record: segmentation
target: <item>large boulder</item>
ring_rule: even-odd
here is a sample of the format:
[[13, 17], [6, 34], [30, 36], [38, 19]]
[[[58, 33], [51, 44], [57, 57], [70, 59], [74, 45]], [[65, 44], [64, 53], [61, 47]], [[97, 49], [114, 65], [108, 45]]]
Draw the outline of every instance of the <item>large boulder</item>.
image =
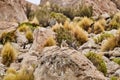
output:
[[113, 1], [117, 6], [119, 10], [120, 8], [120, 0], [110, 0]]
[[118, 10], [115, 4], [110, 0], [103, 0], [105, 1], [101, 0], [41, 0], [40, 4], [43, 5], [48, 1], [53, 4], [58, 4], [59, 6], [66, 7], [70, 7], [74, 8], [82, 3], [83, 4], [87, 4], [93, 7], [94, 12], [93, 13], [94, 15], [98, 15], [106, 13], [111, 14], [113, 14], [117, 12]]
[[[18, 25], [18, 23], [14, 22], [12, 22], [0, 21], [0, 33], [5, 32], [9, 32], [17, 29]], [[0, 14], [1, 14], [1, 13], [0, 12]]]
[[33, 44], [31, 48], [33, 50], [40, 52], [43, 50], [45, 44], [49, 37], [55, 37], [55, 33], [50, 29], [42, 28], [38, 28], [36, 29], [35, 30], [33, 35], [34, 39]]
[[8, 21], [15, 22], [13, 21], [17, 22], [15, 21], [20, 22], [27, 21], [27, 18], [25, 13], [21, 5], [21, 2], [25, 0], [1, 0], [0, 3], [0, 21]]
[[106, 80], [106, 79], [102, 73], [100, 73], [86, 57], [77, 51], [75, 50], [70, 49], [66, 47], [61, 48], [54, 46], [50, 47], [45, 48], [41, 54], [41, 57], [39, 58], [39, 62], [38, 66], [35, 71], [34, 76], [35, 76], [35, 80]]

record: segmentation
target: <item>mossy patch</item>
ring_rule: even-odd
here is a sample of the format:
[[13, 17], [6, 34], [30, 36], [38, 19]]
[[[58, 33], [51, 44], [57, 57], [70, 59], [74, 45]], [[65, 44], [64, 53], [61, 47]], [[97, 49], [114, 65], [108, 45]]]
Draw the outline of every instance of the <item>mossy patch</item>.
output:
[[91, 62], [92, 62], [95, 67], [96, 65], [96, 68], [100, 71], [101, 71], [105, 76], [107, 72], [107, 68], [105, 63], [103, 59], [101, 58], [103, 57], [95, 53], [91, 52], [90, 52], [85, 55]]

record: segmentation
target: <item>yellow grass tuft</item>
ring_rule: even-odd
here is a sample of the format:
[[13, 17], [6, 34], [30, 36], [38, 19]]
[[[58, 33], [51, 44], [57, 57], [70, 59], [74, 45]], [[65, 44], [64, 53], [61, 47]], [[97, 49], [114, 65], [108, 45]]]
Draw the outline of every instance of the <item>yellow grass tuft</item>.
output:
[[106, 21], [104, 18], [101, 18], [101, 19], [95, 22], [94, 27], [94, 33], [96, 34], [102, 32], [104, 32], [105, 31]]
[[21, 26], [17, 29], [21, 32], [26, 32], [32, 29], [28, 28], [30, 27], [28, 26], [24, 24], [24, 25]]
[[92, 20], [86, 17], [84, 17], [78, 24], [80, 27], [87, 31], [89, 31], [87, 30], [91, 27], [89, 26], [94, 22]]
[[74, 32], [73, 32], [75, 37], [77, 40], [78, 41], [82, 44], [87, 41], [88, 41], [88, 36], [86, 32], [81, 28], [77, 26], [74, 28]]
[[33, 35], [32, 31], [27, 31], [26, 34], [26, 38], [27, 38], [29, 43], [32, 43], [33, 41]]
[[103, 43], [101, 47], [101, 51], [105, 51], [112, 50], [116, 47], [117, 43], [116, 37], [112, 36], [111, 37], [107, 39], [107, 41]]
[[49, 37], [46, 42], [44, 46], [47, 47], [48, 46], [52, 46], [56, 45], [56, 42], [53, 37]]
[[6, 65], [7, 66], [8, 66], [13, 62], [14, 62], [17, 56], [17, 52], [16, 51], [13, 47], [8, 41], [4, 46], [1, 52], [2, 59], [2, 63]]

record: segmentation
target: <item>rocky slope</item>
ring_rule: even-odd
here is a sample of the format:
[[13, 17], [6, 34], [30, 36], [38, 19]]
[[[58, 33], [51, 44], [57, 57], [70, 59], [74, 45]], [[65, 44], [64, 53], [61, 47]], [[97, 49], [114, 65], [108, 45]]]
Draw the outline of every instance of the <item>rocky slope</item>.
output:
[[[41, 0], [41, 5], [45, 6], [39, 7], [23, 0], [0, 0], [0, 80], [119, 80], [120, 78], [120, 21], [119, 4], [116, 0], [58, 0]], [[76, 12], [76, 8], [80, 4], [84, 4], [93, 6], [93, 10], [91, 10], [91, 7], [87, 7], [79, 8], [78, 12]], [[51, 7], [50, 3], [44, 4], [48, 1], [54, 3], [60, 6], [60, 8], [57, 6]], [[32, 21], [27, 18], [34, 17]], [[75, 9], [70, 9], [71, 5]], [[58, 10], [62, 8], [65, 11]], [[76, 13], [81, 15], [73, 15]], [[73, 19], [70, 18], [72, 15]], [[33, 12], [32, 14], [31, 16], [31, 12]], [[93, 11], [93, 16], [92, 14]]]
[[[47, 2], [49, 1], [51, 4], [55, 4], [59, 5], [63, 7], [63, 6], [66, 7], [70, 7], [75, 8], [75, 7], [80, 5], [81, 4], [87, 4], [93, 6], [94, 11], [94, 15], [98, 15], [106, 13], [110, 14], [108, 13], [112, 14], [111, 13], [113, 14], [117, 12], [118, 10], [116, 4], [115, 4], [110, 0], [103, 0], [105, 1], [101, 0], [96, 0], [98, 1], [94, 0], [73, 0], [75, 1], [71, 0], [58, 0], [60, 1], [56, 0], [41, 0], [41, 5], [43, 5]], [[118, 5], [120, 4], [116, 2]]]

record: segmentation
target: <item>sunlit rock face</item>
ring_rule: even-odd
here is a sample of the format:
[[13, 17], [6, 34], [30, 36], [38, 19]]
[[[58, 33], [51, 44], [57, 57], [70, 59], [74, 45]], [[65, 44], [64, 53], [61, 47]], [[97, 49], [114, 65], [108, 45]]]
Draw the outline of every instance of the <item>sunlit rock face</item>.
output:
[[78, 52], [78, 51], [67, 48], [68, 47], [61, 48], [54, 46], [46, 48], [45, 48], [41, 54], [42, 54], [39, 60], [38, 67], [36, 69], [34, 74], [35, 78], [34, 80], [107, 80], [105, 76], [104, 78], [104, 75], [96, 69], [93, 65], [85, 56]]
[[120, 9], [120, 0], [110, 0], [112, 1], [116, 4], [118, 9]]
[[5, 21], [16, 22], [20, 22], [27, 21], [27, 18], [25, 13], [21, 4], [25, 3], [24, 2], [24, 0], [1, 0], [0, 3], [0, 21]]

